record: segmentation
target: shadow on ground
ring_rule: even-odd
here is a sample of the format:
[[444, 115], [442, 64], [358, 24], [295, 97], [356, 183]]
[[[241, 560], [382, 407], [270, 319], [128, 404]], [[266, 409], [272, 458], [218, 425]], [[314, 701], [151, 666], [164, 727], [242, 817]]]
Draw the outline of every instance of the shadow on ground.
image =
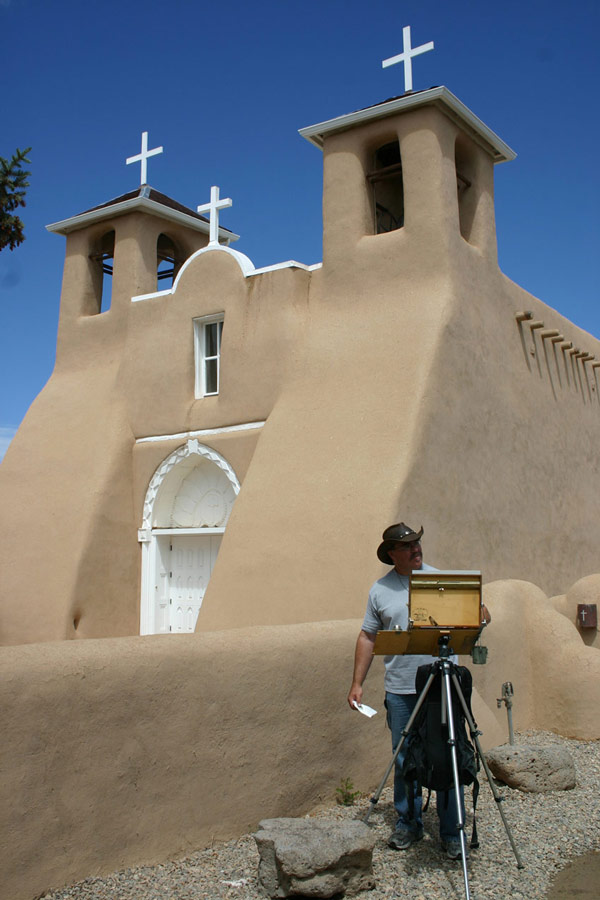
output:
[[596, 900], [600, 895], [600, 852], [586, 854], [575, 859], [559, 872], [553, 881], [547, 895], [547, 900], [572, 900], [572, 898], [583, 898], [583, 900]]

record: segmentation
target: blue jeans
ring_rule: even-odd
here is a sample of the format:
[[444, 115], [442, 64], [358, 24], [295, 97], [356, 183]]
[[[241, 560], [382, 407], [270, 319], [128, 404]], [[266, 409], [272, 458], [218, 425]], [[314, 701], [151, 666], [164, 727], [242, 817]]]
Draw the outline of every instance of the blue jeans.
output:
[[[394, 804], [398, 818], [394, 829], [416, 832], [422, 829], [422, 804], [421, 787], [416, 787], [414, 801], [414, 814], [411, 819], [402, 771], [404, 753], [402, 749], [396, 760], [394, 776]], [[387, 712], [387, 722], [392, 734], [392, 744], [394, 751], [400, 741], [404, 730], [417, 702], [417, 694], [397, 694], [386, 692], [385, 701]], [[443, 841], [460, 840], [457, 826], [457, 813], [454, 787], [449, 792], [436, 792], [436, 805], [440, 828], [440, 836]], [[463, 789], [461, 785], [460, 794], [464, 822], [464, 806]]]

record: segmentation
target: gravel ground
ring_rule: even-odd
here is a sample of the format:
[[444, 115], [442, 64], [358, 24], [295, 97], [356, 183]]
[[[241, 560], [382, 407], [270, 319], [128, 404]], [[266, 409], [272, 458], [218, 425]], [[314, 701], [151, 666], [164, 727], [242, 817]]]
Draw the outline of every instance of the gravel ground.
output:
[[[486, 898], [522, 900], [545, 897], [554, 875], [573, 858], [600, 849], [600, 741], [586, 742], [568, 740], [549, 733], [526, 733], [516, 735], [516, 743], [566, 746], [575, 761], [578, 786], [571, 791], [529, 795], [502, 787], [504, 811], [525, 867], [519, 871], [493, 796], [483, 772], [477, 814], [480, 849], [471, 850], [468, 865], [471, 898], [478, 900]], [[257, 883], [258, 855], [253, 837], [249, 835], [160, 865], [132, 868], [101, 878], [90, 878], [64, 889], [43, 894], [44, 900], [234, 900], [264, 900]], [[436, 833], [436, 816], [433, 802], [425, 817], [425, 839], [407, 851], [394, 852], [385, 845], [395, 818], [390, 789], [386, 789], [369, 821], [379, 839], [374, 851], [373, 862], [376, 888], [354, 895], [360, 900], [381, 900], [392, 897], [419, 900], [464, 898], [465, 894], [461, 863], [448, 860], [441, 853]], [[369, 805], [366, 797], [353, 807], [334, 807], [314, 813], [315, 818], [337, 820], [361, 816]], [[469, 788], [466, 795], [468, 824], [471, 793]]]

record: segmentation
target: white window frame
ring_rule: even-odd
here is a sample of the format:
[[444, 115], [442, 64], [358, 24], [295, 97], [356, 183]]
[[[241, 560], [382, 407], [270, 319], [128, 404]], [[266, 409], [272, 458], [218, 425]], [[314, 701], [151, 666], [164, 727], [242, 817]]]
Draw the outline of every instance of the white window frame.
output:
[[[195, 397], [199, 398], [218, 395], [220, 388], [220, 371], [221, 337], [222, 329], [217, 331], [217, 351], [216, 355], [206, 356], [207, 326], [224, 322], [224, 312], [193, 319], [194, 333], [195, 379]], [[207, 363], [216, 359], [217, 379], [217, 391], [208, 391], [206, 373]]]

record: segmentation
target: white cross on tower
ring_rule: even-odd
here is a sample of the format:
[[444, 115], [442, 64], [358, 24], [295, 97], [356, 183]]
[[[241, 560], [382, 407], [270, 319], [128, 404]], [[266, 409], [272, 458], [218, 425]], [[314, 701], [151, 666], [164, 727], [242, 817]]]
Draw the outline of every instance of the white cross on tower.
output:
[[126, 164], [141, 162], [141, 185], [147, 184], [147, 159], [152, 156], [160, 154], [164, 151], [162, 146], [148, 151], [148, 132], [142, 132], [142, 138], [141, 153], [126, 159]]
[[382, 61], [383, 68], [402, 62], [404, 63], [405, 92], [412, 91], [413, 87], [412, 76], [412, 58], [435, 48], [433, 41], [427, 43], [416, 48], [411, 48], [411, 39], [410, 26], [403, 27], [403, 52], [397, 55]]
[[197, 207], [197, 213], [209, 212], [210, 224], [209, 243], [213, 244], [218, 243], [219, 217], [219, 210], [232, 206], [232, 199], [228, 198], [224, 199], [219, 199], [219, 186], [211, 186], [211, 198], [209, 203], [201, 205]]

